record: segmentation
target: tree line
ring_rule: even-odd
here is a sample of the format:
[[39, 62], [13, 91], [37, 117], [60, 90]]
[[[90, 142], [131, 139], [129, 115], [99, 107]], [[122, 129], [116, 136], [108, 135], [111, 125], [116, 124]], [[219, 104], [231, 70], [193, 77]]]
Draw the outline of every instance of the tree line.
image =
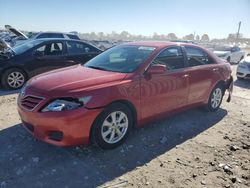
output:
[[83, 39], [90, 40], [121, 40], [125, 41], [138, 40], [176, 40], [181, 39], [186, 40], [190, 40], [194, 41], [194, 40], [198, 41], [202, 41], [206, 42], [210, 41], [208, 34], [205, 34], [201, 35], [201, 37], [198, 35], [190, 34], [185, 36], [181, 38], [177, 37], [175, 33], [162, 34], [154, 33], [150, 36], [138, 35], [130, 34], [129, 32], [125, 31], [120, 32], [120, 33], [113, 31], [110, 33], [105, 34], [104, 32], [97, 32], [83, 33], [79, 33], [79, 37]]

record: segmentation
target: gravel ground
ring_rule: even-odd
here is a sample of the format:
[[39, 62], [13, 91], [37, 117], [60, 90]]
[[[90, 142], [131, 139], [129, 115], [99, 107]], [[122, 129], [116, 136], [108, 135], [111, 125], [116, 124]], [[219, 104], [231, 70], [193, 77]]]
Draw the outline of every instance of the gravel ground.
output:
[[[200, 109], [192, 109], [152, 123], [140, 129], [134, 130], [124, 145], [113, 150], [104, 151], [92, 146], [86, 147], [60, 148], [37, 141], [20, 126], [20, 121], [16, 109], [17, 92], [0, 91], [0, 187], [124, 187], [250, 187], [250, 100], [250, 81], [240, 81], [236, 80], [234, 90], [232, 102], [226, 104], [225, 99], [218, 112], [208, 113]], [[236, 65], [232, 66], [235, 75]]]

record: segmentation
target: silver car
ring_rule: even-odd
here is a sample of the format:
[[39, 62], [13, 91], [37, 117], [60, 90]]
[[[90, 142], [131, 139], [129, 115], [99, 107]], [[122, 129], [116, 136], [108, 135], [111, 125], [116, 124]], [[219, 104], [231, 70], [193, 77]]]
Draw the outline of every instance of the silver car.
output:
[[241, 60], [237, 68], [237, 72], [236, 74], [238, 79], [250, 79], [250, 56], [247, 56], [245, 59]]

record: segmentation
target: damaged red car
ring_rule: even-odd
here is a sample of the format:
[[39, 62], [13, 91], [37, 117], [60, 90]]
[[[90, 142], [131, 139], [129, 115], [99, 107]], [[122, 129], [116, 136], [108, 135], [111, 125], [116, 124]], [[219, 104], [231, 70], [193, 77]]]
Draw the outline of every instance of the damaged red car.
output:
[[232, 89], [232, 79], [230, 65], [217, 57], [211, 52], [196, 45], [185, 43], [157, 42], [139, 42], [123, 44], [112, 48], [90, 60], [86, 64], [73, 66], [46, 73], [32, 78], [22, 89], [18, 98], [18, 110], [24, 127], [36, 138], [51, 144], [59, 146], [69, 146], [87, 144], [92, 141], [104, 149], [110, 149], [116, 147], [124, 142], [132, 128], [141, 126], [147, 122], [164, 117], [168, 114], [203, 105], [209, 112], [218, 110], [226, 90], [229, 90], [228, 101], [230, 101]]

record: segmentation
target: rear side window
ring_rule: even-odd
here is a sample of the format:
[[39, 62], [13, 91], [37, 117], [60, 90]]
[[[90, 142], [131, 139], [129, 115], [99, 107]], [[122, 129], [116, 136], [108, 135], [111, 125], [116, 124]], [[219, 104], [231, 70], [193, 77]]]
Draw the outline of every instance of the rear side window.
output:
[[197, 66], [209, 64], [213, 64], [214, 63], [212, 59], [209, 57], [207, 53], [206, 53], [201, 49], [193, 47], [185, 47], [187, 53], [187, 57], [189, 65], [190, 66]]
[[161, 52], [154, 60], [155, 65], [156, 64], [159, 64], [166, 65], [167, 69], [171, 70], [176, 69], [184, 68], [185, 66], [184, 61], [184, 57], [182, 52], [181, 47], [170, 47]]
[[93, 52], [97, 52], [98, 50], [91, 46], [82, 42], [68, 41], [66, 43], [68, 51], [68, 54], [77, 54], [86, 53]]

